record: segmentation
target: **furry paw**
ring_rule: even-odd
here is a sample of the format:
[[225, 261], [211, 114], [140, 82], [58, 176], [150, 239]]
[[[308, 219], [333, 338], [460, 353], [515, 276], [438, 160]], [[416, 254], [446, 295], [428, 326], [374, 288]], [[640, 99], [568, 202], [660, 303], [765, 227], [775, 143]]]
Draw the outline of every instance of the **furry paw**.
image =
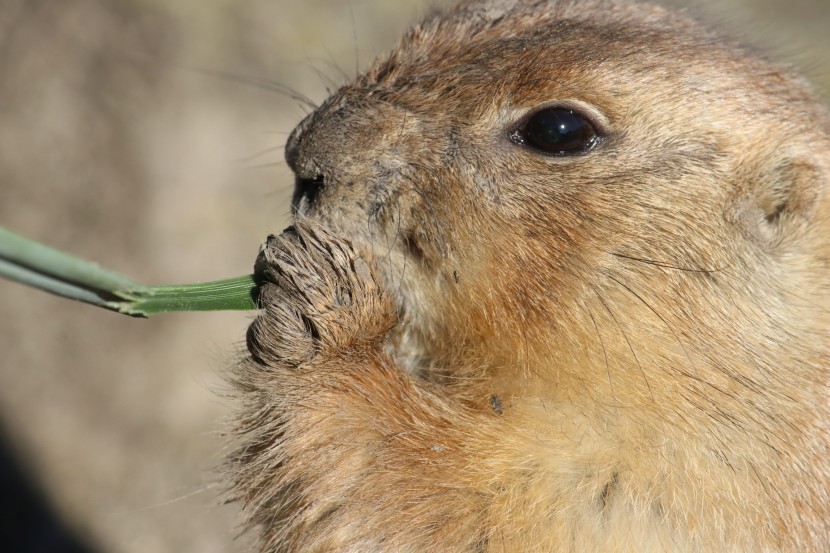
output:
[[262, 247], [255, 265], [255, 274], [260, 281], [259, 296], [260, 315], [249, 329], [247, 340], [249, 352], [257, 363], [299, 367], [315, 359], [347, 356], [364, 353], [369, 349], [377, 348], [395, 323], [394, 309], [377, 276], [368, 263], [358, 255], [349, 241], [334, 235], [320, 225], [304, 221], [297, 223], [278, 236], [270, 236]]

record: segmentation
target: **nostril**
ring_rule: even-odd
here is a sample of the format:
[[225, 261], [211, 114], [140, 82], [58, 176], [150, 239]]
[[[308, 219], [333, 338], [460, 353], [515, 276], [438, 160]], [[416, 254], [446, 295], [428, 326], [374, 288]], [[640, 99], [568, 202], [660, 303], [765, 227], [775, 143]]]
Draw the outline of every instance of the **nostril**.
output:
[[313, 206], [325, 185], [323, 176], [319, 175], [312, 179], [297, 177], [295, 183], [295, 189], [293, 197], [292, 204], [294, 211], [300, 213], [305, 213]]

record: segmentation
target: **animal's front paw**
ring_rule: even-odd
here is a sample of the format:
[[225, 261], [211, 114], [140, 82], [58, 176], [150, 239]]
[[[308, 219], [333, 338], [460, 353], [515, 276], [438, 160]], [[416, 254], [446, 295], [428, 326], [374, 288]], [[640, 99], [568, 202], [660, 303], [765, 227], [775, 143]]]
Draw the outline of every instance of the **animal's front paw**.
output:
[[248, 330], [248, 349], [258, 363], [300, 366], [318, 357], [340, 357], [364, 353], [369, 349], [377, 348], [396, 321], [393, 306], [372, 267], [355, 250], [349, 241], [336, 236], [318, 224], [300, 221], [277, 236], [270, 236], [262, 247], [255, 266], [255, 273], [259, 281], [259, 304], [262, 312]]

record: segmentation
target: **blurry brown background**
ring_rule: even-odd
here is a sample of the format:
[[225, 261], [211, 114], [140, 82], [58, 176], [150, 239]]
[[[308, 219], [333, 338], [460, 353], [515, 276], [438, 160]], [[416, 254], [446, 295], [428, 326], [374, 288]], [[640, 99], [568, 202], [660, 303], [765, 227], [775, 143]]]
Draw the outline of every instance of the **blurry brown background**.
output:
[[[305, 112], [289, 97], [244, 83], [250, 77], [287, 85], [319, 102], [327, 92], [390, 45], [399, 32], [428, 8], [427, 0], [0, 0], [0, 224], [106, 265], [145, 283], [205, 281], [248, 272], [263, 236], [286, 226], [292, 178], [282, 162], [283, 140]], [[164, 315], [149, 321], [133, 320], [0, 281], [0, 551], [71, 551], [73, 541], [89, 550], [128, 553], [245, 551], [245, 537], [237, 538], [239, 518], [236, 506], [221, 506], [221, 479], [216, 470], [227, 442], [218, 434], [231, 409], [220, 374], [238, 346], [251, 315], [234, 313]], [[699, 2], [674, 0], [798, 63], [827, 96], [830, 84], [830, 0], [739, 0]], [[210, 72], [233, 73], [235, 78], [211, 76]]]

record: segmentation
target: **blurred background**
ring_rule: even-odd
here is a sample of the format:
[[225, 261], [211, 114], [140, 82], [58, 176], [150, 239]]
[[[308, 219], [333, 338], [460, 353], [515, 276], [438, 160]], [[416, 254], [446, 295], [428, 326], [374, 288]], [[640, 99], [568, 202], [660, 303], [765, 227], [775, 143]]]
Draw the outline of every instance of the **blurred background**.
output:
[[[188, 282], [240, 275], [249, 271], [262, 238], [286, 226], [292, 178], [282, 160], [282, 148], [289, 131], [306, 113], [301, 105], [279, 89], [288, 87], [316, 102], [391, 45], [398, 34], [431, 6], [427, 0], [0, 0], [0, 224], [107, 266], [145, 283]], [[236, 505], [222, 505], [221, 463], [228, 441], [220, 432], [232, 409], [221, 374], [239, 348], [251, 315], [236, 313], [162, 315], [151, 320], [134, 320], [0, 281], [0, 550], [10, 552], [230, 552], [247, 550]], [[798, 64], [824, 94], [830, 96], [830, 0], [669, 0], [758, 43], [780, 58]]]

